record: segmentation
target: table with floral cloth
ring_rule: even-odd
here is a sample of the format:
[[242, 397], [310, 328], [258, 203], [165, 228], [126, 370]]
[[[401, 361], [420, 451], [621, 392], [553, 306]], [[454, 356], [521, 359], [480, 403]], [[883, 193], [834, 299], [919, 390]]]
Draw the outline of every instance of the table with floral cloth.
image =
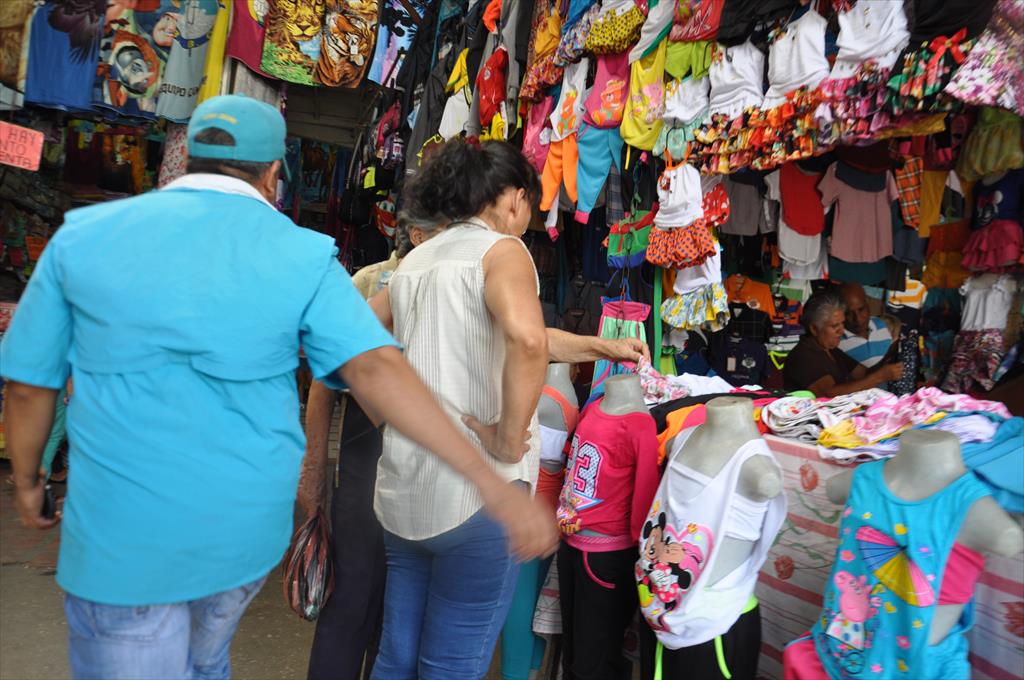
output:
[[[789, 501], [788, 516], [763, 568], [756, 593], [760, 602], [762, 621], [762, 651], [758, 675], [768, 678], [782, 678], [782, 652], [786, 644], [810, 629], [821, 610], [823, 591], [834, 560], [841, 507], [833, 504], [826, 495], [826, 480], [844, 470], [845, 466], [821, 459], [816, 446], [768, 435], [767, 441], [783, 470], [784, 485]], [[1019, 678], [1024, 665], [1024, 556], [1014, 558], [990, 557], [976, 587], [975, 624], [969, 635], [972, 678], [999, 680]]]

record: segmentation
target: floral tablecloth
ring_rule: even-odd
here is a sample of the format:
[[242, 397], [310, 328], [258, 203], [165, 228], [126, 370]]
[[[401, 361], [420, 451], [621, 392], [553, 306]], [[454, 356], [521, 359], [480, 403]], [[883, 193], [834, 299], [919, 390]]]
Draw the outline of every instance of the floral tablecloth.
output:
[[[820, 459], [816, 447], [768, 435], [766, 439], [782, 467], [789, 504], [788, 517], [762, 571], [756, 593], [760, 601], [762, 618], [762, 652], [758, 674], [768, 678], [782, 678], [782, 651], [787, 643], [809, 630], [821, 610], [822, 596], [834, 559], [841, 508], [831, 503], [826, 494], [824, 481], [843, 470], [843, 466]], [[1020, 678], [1024, 669], [1024, 557], [989, 559], [976, 591], [976, 621], [969, 636], [974, 679], [1009, 680]]]

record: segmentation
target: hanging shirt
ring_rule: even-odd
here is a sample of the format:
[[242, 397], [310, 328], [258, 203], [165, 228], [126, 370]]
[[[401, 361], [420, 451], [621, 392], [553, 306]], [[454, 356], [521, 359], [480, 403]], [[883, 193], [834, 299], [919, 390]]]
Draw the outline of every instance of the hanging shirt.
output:
[[824, 230], [824, 210], [818, 186], [823, 174], [805, 172], [795, 163], [788, 163], [780, 167], [778, 178], [782, 215], [781, 217], [791, 229], [805, 236], [819, 235]]
[[139, 3], [138, 9], [125, 9], [123, 5], [111, 6], [108, 10], [100, 51], [93, 96], [95, 105], [128, 116], [151, 118], [155, 116], [160, 87], [164, 74], [165, 65], [179, 29], [179, 22], [186, 21], [182, 14], [169, 6]]
[[848, 262], [875, 262], [893, 254], [892, 219], [892, 202], [898, 199], [898, 190], [890, 172], [879, 177], [881, 189], [864, 190], [853, 184], [854, 179], [842, 180], [836, 174], [844, 169], [837, 163], [831, 166], [818, 186], [823, 206], [828, 207], [835, 203], [835, 214], [831, 243], [831, 254]]
[[262, 59], [265, 34], [265, 16], [268, 4], [259, 0], [233, 0], [232, 19], [225, 52], [228, 56], [244, 63], [249, 69], [262, 76], [267, 76], [262, 67]]
[[587, 96], [586, 82], [589, 66], [589, 59], [585, 58], [566, 67], [563, 77], [559, 100], [550, 116], [552, 130], [550, 142], [557, 142], [562, 140], [578, 131], [583, 118]]
[[765, 60], [764, 54], [748, 40], [738, 46], [726, 48], [718, 46], [709, 71], [711, 85], [710, 100], [710, 114], [722, 114], [730, 118], [737, 116], [749, 107], [760, 106], [764, 98], [763, 88]]
[[582, 550], [597, 552], [625, 549], [635, 544], [659, 480], [657, 432], [653, 418], [647, 413], [609, 414], [600, 409], [602, 398], [585, 407], [574, 436], [557, 514], [558, 521], [567, 543]]
[[816, 88], [829, 74], [829, 65], [825, 55], [825, 36], [827, 21], [812, 8], [801, 17], [785, 26], [770, 47], [768, 72], [769, 88], [764, 97], [762, 108], [768, 110], [786, 102], [786, 95], [802, 87]]
[[78, 24], [69, 20], [67, 27], [59, 21], [55, 22], [68, 30], [58, 30], [51, 25], [50, 16], [55, 15], [64, 18], [61, 8], [51, 3], [36, 10], [32, 17], [26, 82], [25, 101], [43, 106], [73, 111], [91, 111], [93, 84], [96, 75], [98, 54], [96, 45], [89, 36], [87, 23]]
[[960, 288], [960, 292], [964, 299], [960, 330], [969, 331], [995, 329], [1002, 330], [1006, 328], [1007, 320], [1012, 301], [1017, 289], [1017, 283], [1011, 275], [1001, 275], [994, 278], [990, 276], [974, 277], [965, 282]]
[[[726, 633], [737, 620], [753, 594], [758, 575], [786, 515], [786, 498], [784, 492], [765, 502], [752, 501], [738, 492], [743, 465], [754, 456], [763, 456], [781, 473], [771, 451], [763, 439], [754, 439], [742, 445], [712, 478], [687, 466], [680, 459], [680, 453], [696, 427], [680, 432], [674, 443], [672, 455], [646, 518], [639, 544], [640, 556], [636, 566], [641, 612], [663, 646], [674, 649], [702, 644]], [[729, 538], [750, 541], [753, 547], [748, 559], [715, 583], [711, 583], [721, 546]]]
[[830, 75], [834, 79], [851, 77], [865, 61], [873, 59], [881, 71], [891, 69], [900, 53], [910, 40], [903, 0], [873, 0], [854, 4], [852, 8], [838, 14], [839, 33], [837, 38], [838, 54]]
[[630, 69], [627, 55], [622, 53], [617, 55], [601, 55], [597, 57], [595, 81], [585, 102], [585, 110], [584, 121], [589, 125], [600, 128], [618, 127], [621, 123], [629, 93], [629, 81]]
[[635, 148], [649, 151], [652, 150], [663, 125], [662, 117], [665, 105], [665, 95], [664, 78], [667, 41], [662, 40], [650, 54], [631, 63], [629, 87], [629, 100], [623, 118], [620, 131], [624, 141]]
[[323, 85], [334, 87], [355, 87], [361, 83], [372, 63], [378, 30], [379, 0], [362, 0], [355, 2], [344, 0], [326, 0], [325, 7], [324, 30], [316, 72], [316, 80]]
[[738, 302], [746, 305], [753, 309], [759, 310], [773, 317], [776, 313], [775, 302], [769, 285], [753, 280], [743, 275], [735, 274], [726, 279], [725, 286], [730, 302]]
[[839, 527], [839, 542], [824, 598], [824, 607], [812, 630], [816, 653], [830, 678], [846, 677], [845, 669], [854, 666], [875, 672], [878, 677], [904, 677], [926, 680], [970, 677], [965, 631], [973, 622], [973, 607], [967, 606], [958, 625], [939, 644], [929, 645], [930, 631], [959, 527], [975, 502], [990, 492], [970, 471], [939, 491], [921, 500], [905, 501], [890, 491], [884, 476], [886, 460], [861, 464], [854, 471], [849, 498]]
[[165, 67], [156, 108], [156, 115], [178, 122], [184, 122], [189, 119], [196, 105], [199, 91], [203, 81], [207, 55], [218, 13], [218, 0], [188, 0], [181, 15], [177, 21], [177, 28]]
[[[386, 87], [393, 87], [404, 57], [399, 52], [408, 51], [417, 31], [417, 24], [410, 15], [404, 4], [398, 0], [381, 0], [385, 3], [381, 21], [378, 29], [376, 47], [367, 79]], [[421, 18], [432, 4], [427, 0], [410, 0], [407, 4], [413, 8]]]
[[212, 97], [220, 94], [223, 76], [223, 70], [226, 46], [231, 19], [232, 8], [228, 5], [218, 1], [217, 15], [210, 37], [206, 55], [206, 60], [202, 81], [196, 101], [196, 105]]
[[658, 193], [659, 209], [654, 218], [654, 224], [663, 228], [674, 228], [685, 227], [704, 217], [703, 200], [701, 189], [701, 178], [698, 170], [690, 164], [681, 164], [673, 168], [666, 168], [658, 183]]
[[[789, 226], [785, 219], [785, 210], [780, 210], [777, 224], [779, 255], [788, 263], [805, 266], [816, 266], [820, 263], [823, 251], [820, 232], [812, 235], [806, 235], [798, 232]], [[777, 170], [764, 177], [767, 188], [766, 196], [768, 200], [782, 203], [783, 196], [781, 190], [780, 175], [782, 170]], [[811, 278], [809, 277], [798, 277], [794, 278]], [[812, 205], [812, 209], [817, 206]]]
[[315, 72], [320, 54], [323, 20], [325, 13], [325, 0], [296, 0], [288, 4], [280, 2], [271, 3], [264, 20], [265, 32], [261, 62], [261, 68], [269, 76], [290, 82], [306, 85], [316, 85]]
[[976, 184], [975, 193], [975, 207], [972, 226], [975, 229], [986, 226], [997, 220], [1008, 220], [1020, 224], [1024, 219], [1024, 169], [1010, 170], [997, 181], [987, 184], [984, 179]]

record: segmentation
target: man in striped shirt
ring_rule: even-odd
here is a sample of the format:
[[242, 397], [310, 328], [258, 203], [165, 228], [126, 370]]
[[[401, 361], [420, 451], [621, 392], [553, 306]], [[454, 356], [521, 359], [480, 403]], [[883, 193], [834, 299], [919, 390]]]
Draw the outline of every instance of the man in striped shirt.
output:
[[872, 369], [882, 361], [894, 341], [885, 323], [880, 318], [871, 316], [863, 286], [858, 283], [848, 283], [841, 286], [840, 293], [846, 305], [845, 318], [845, 331], [839, 345], [841, 350], [866, 368]]

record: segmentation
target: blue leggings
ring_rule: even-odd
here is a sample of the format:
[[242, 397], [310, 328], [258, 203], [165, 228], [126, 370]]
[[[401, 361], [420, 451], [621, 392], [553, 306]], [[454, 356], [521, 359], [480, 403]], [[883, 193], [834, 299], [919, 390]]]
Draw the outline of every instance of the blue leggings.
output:
[[504, 680], [528, 680], [530, 671], [541, 667], [545, 653], [546, 643], [544, 638], [533, 633], [532, 626], [537, 601], [551, 563], [551, 558], [543, 560], [536, 559], [521, 565], [519, 576], [509, 613], [502, 631], [501, 646], [501, 670]]
[[583, 123], [577, 137], [578, 163], [576, 182], [578, 197], [575, 219], [582, 224], [586, 224], [608, 176], [612, 166], [619, 167], [622, 153], [623, 141], [618, 128], [596, 128]]

